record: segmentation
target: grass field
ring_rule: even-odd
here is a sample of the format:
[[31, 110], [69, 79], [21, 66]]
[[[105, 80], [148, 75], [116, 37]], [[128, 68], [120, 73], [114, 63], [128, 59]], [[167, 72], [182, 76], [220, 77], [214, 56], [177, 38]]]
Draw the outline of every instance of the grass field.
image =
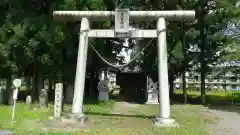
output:
[[207, 134], [204, 130], [204, 125], [208, 123], [213, 122], [214, 118], [202, 116], [200, 112], [203, 107], [199, 105], [172, 105], [172, 115], [176, 120], [180, 124], [181, 128], [160, 128], [154, 127], [150, 117], [154, 116], [158, 114], [158, 106], [154, 105], [137, 105], [137, 107], [127, 111], [124, 115], [116, 115], [110, 114], [113, 108], [114, 103], [103, 103], [99, 105], [85, 105], [85, 111], [89, 119], [85, 127], [80, 128], [72, 125], [61, 125], [58, 121], [58, 123], [48, 120], [48, 117], [52, 115], [52, 106], [49, 110], [37, 109], [31, 109], [27, 108], [24, 104], [18, 103], [17, 105], [16, 118], [16, 122], [14, 123], [11, 122], [11, 107], [1, 106], [0, 109], [1, 114], [0, 119], [1, 128], [13, 130], [17, 135], [76, 135], [80, 134], [82, 135], [86, 134], [93, 135], [97, 134], [104, 135], [138, 135], [136, 134], [145, 135], [168, 134], [175, 135], [173, 134], [192, 135], [202, 135]]
[[[150, 118], [159, 114], [159, 109], [158, 105], [145, 105], [135, 104], [130, 107], [126, 107], [116, 106], [116, 104], [113, 100], [109, 102], [89, 105], [84, 106], [85, 113], [88, 118], [88, 120], [84, 127], [77, 124], [73, 124], [65, 123], [47, 119], [53, 115], [53, 107], [51, 104], [48, 109], [41, 109], [34, 105], [30, 108], [26, 106], [22, 103], [17, 103], [16, 114], [16, 122], [12, 123], [11, 120], [11, 114], [12, 108], [8, 106], [0, 106], [0, 128], [13, 130], [17, 135], [93, 135], [97, 134], [102, 135], [148, 135], [159, 135], [157, 134], [166, 135], [202, 135], [207, 134], [206, 127], [209, 123], [215, 123], [217, 118], [208, 115], [204, 115], [202, 112], [206, 107], [199, 105], [194, 105], [186, 104], [188, 105], [176, 104], [171, 106], [172, 117], [180, 124], [180, 128], [156, 128]], [[231, 102], [231, 94], [227, 93], [222, 93], [208, 93], [208, 100], [211, 104], [221, 102]], [[189, 98], [194, 99], [198, 99], [200, 94], [192, 91], [189, 95]], [[64, 111], [69, 113], [71, 110], [71, 106], [65, 106]], [[116, 108], [121, 111], [121, 114], [115, 114], [113, 113]]]
[[[240, 92], [238, 91], [230, 91], [226, 92], [222, 91], [218, 91], [214, 92], [207, 92], [206, 95], [206, 99], [208, 104], [219, 105], [223, 105], [236, 103], [240, 103]], [[190, 91], [192, 92], [188, 92], [188, 102], [192, 104], [200, 104], [200, 92], [194, 91]], [[183, 101], [182, 91], [178, 90], [174, 92], [176, 97], [173, 97], [181, 102]]]

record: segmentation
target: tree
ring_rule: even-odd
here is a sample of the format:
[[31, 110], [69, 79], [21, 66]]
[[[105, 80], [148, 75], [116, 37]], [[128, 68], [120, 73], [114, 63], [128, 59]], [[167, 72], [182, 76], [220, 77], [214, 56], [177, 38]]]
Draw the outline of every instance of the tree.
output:
[[[225, 52], [220, 50], [223, 50], [221, 49], [226, 47], [227, 41], [227, 37], [225, 36], [223, 31], [227, 28], [227, 24], [228, 20], [235, 17], [234, 11], [236, 2], [232, 1], [212, 1], [208, 0], [210, 1], [200, 1], [199, 4], [199, 9], [197, 12], [199, 20], [198, 21], [198, 25], [197, 25], [200, 32], [199, 38], [201, 42], [199, 45], [199, 47], [201, 51], [199, 57], [200, 55], [200, 62], [201, 84], [201, 100], [202, 104], [206, 104], [205, 93], [206, 95], [205, 88], [205, 80], [206, 72], [207, 74], [209, 68], [208, 64], [209, 64], [217, 60], [217, 59]], [[222, 52], [218, 55], [217, 52]]]

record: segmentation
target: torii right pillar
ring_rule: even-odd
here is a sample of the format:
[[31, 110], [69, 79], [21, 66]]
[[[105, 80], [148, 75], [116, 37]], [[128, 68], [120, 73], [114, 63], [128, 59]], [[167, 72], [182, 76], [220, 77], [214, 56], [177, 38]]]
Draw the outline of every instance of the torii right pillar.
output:
[[170, 104], [169, 91], [168, 72], [168, 66], [167, 49], [166, 30], [166, 23], [164, 18], [159, 18], [157, 21], [157, 38], [158, 58], [158, 80], [159, 88], [158, 86], [159, 91], [160, 111], [160, 116], [157, 116], [154, 120], [154, 121], [157, 126], [168, 127], [177, 127], [179, 126], [175, 120], [171, 118], [170, 111]]

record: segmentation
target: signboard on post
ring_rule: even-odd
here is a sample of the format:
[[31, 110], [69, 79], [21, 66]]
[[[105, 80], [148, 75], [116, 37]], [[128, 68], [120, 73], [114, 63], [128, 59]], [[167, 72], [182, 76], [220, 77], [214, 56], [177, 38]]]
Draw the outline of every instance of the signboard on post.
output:
[[13, 92], [13, 101], [14, 99], [12, 114], [12, 122], [14, 122], [15, 113], [16, 103], [17, 98], [18, 94], [18, 89], [21, 85], [21, 80], [19, 79], [15, 79], [13, 82], [13, 84], [15, 88]]
[[19, 79], [15, 79], [13, 82], [14, 87], [17, 88], [21, 86], [21, 80]]
[[128, 37], [129, 31], [129, 9], [116, 9], [115, 12], [115, 36], [118, 37]]

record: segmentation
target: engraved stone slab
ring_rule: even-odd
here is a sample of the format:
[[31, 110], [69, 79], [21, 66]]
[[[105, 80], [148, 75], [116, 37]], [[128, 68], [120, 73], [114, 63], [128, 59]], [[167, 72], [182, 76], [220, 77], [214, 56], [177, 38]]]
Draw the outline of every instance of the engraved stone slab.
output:
[[62, 110], [62, 106], [63, 92], [63, 84], [61, 83], [57, 83], [55, 89], [55, 95], [54, 110], [54, 117], [61, 117]]

